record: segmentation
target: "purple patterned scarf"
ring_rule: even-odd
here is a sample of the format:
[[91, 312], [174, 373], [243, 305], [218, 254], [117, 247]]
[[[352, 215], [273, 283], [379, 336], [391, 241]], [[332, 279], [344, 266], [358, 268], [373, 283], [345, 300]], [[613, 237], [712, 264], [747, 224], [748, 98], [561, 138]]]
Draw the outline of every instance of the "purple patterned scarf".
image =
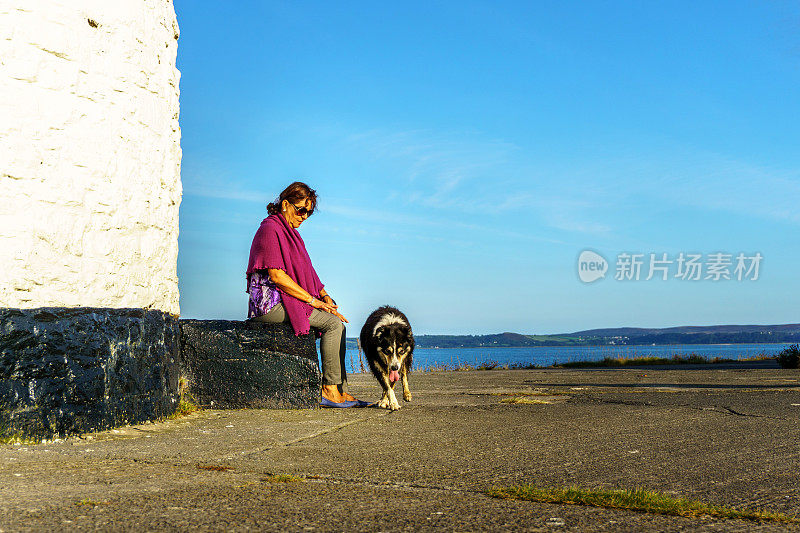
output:
[[[263, 220], [253, 239], [247, 270], [248, 288], [250, 275], [254, 272], [271, 268], [284, 270], [296, 283], [317, 299], [323, 286], [313, 267], [302, 238], [297, 230], [291, 227], [281, 214], [274, 214]], [[287, 294], [279, 288], [283, 305], [296, 335], [308, 334], [310, 330], [309, 317], [313, 309], [309, 304]]]

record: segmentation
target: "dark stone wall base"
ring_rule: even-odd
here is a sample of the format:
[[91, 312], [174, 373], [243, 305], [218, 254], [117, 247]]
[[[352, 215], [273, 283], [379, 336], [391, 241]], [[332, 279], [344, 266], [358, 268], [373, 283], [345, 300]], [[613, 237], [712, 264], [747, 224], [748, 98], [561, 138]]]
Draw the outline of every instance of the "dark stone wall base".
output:
[[82, 308], [46, 308], [24, 309], [0, 308], [0, 439], [19, 438], [36, 440], [102, 430], [127, 424], [158, 419], [174, 412], [179, 400], [180, 347], [178, 319], [160, 311], [136, 309]]
[[187, 380], [188, 390], [195, 402], [203, 406], [218, 408], [313, 408], [319, 405], [321, 380], [317, 360], [317, 352], [314, 334], [295, 336], [290, 324], [269, 324], [247, 321], [199, 320], [181, 320], [181, 349], [183, 361], [183, 375]]
[[186, 389], [194, 401], [203, 407], [226, 408], [313, 408], [319, 405], [321, 381], [314, 333], [297, 338], [288, 324], [266, 324], [258, 322], [182, 320], [160, 311], [136, 309], [82, 308], [46, 308], [22, 309], [0, 308], [0, 441], [12, 439], [40, 440], [98, 431], [129, 424], [155, 420], [173, 414], [180, 400], [179, 378], [185, 378]]

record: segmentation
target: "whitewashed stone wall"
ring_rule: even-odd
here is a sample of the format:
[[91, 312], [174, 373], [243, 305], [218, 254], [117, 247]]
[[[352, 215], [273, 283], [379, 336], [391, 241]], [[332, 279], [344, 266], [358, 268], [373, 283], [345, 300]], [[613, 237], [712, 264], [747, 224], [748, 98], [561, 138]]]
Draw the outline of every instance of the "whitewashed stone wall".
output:
[[81, 306], [151, 308], [179, 315], [177, 272], [178, 213], [181, 196], [180, 170], [179, 75], [176, 65], [178, 26], [171, 0], [0, 0], [0, 307]]

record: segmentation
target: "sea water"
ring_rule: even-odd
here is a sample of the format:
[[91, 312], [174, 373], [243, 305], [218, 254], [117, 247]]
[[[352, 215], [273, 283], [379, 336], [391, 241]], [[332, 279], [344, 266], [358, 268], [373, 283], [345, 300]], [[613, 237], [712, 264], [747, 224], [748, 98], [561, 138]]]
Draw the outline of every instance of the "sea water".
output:
[[[770, 343], [768, 344], [695, 344], [673, 345], [593, 346], [488, 347], [470, 348], [416, 348], [413, 355], [414, 369], [421, 370], [432, 368], [450, 368], [466, 365], [476, 367], [484, 363], [496, 363], [500, 365], [522, 366], [533, 365], [542, 366], [581, 361], [599, 361], [607, 357], [614, 358], [656, 357], [665, 358], [696, 355], [709, 359], [719, 358], [737, 360], [765, 356], [775, 356], [790, 344]], [[351, 372], [359, 372], [361, 367], [357, 349], [348, 349], [346, 355], [347, 369]]]

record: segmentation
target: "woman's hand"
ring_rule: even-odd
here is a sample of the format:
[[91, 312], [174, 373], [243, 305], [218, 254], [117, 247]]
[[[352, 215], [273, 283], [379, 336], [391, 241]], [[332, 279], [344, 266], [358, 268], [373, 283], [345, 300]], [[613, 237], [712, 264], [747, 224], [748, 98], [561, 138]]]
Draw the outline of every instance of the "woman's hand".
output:
[[[307, 303], [311, 297], [309, 293], [298, 285], [286, 272], [281, 269], [267, 269], [270, 279], [282, 290], [287, 294]], [[310, 303], [313, 307], [333, 314], [345, 323], [349, 323], [347, 319], [337, 311], [338, 307], [330, 296], [323, 290], [324, 294], [320, 295], [321, 299], [314, 298]]]
[[[314, 308], [324, 311], [328, 312], [338, 317], [342, 322], [349, 323], [347, 319], [337, 311], [338, 306], [330, 304], [322, 300], [314, 298], [311, 304]], [[330, 296], [327, 296], [327, 299], [330, 299]]]
[[330, 295], [326, 294], [320, 297], [322, 301], [337, 310], [338, 306], [334, 301]]

